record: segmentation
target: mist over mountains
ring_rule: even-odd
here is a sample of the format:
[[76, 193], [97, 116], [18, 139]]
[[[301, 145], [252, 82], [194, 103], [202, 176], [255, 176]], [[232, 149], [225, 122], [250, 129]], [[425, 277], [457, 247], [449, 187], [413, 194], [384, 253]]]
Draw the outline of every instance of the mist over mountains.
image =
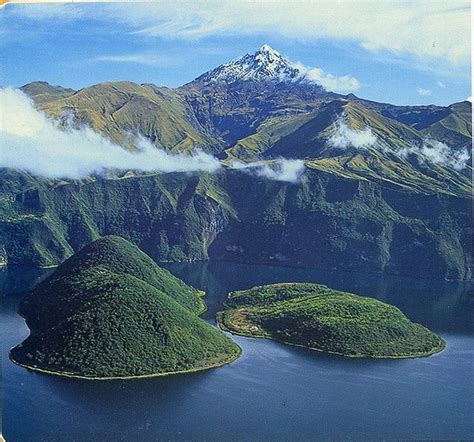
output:
[[[96, 237], [113, 233], [131, 240], [157, 260], [218, 259], [396, 273], [430, 276], [435, 268], [438, 276], [453, 279], [470, 278], [471, 182], [471, 103], [461, 102], [446, 106], [395, 106], [331, 92], [325, 83], [265, 44], [256, 52], [218, 67], [176, 89], [122, 81], [99, 84], [76, 91], [42, 82], [29, 83], [17, 91], [5, 89], [0, 93], [21, 118], [3, 119], [0, 137], [7, 153], [0, 161], [2, 205], [0, 216], [0, 261], [16, 264], [47, 265], [58, 263]], [[2, 114], [7, 115], [10, 110], [3, 106]]]

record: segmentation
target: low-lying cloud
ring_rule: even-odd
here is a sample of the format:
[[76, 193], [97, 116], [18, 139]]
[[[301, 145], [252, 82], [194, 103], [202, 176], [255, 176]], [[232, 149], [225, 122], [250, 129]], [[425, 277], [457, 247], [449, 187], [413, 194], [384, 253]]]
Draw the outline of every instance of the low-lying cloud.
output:
[[[79, 179], [92, 175], [102, 175], [108, 170], [134, 170], [142, 172], [188, 172], [203, 171], [212, 173], [222, 170], [221, 162], [213, 156], [198, 150], [191, 155], [173, 154], [158, 148], [141, 136], [135, 137], [134, 144], [137, 149], [135, 152], [129, 151], [111, 141], [88, 127], [73, 127], [70, 116], [65, 116], [61, 122], [52, 119], [36, 109], [31, 99], [17, 89], [3, 88], [0, 92], [0, 145], [2, 149], [0, 157], [0, 168], [11, 168], [26, 171], [36, 176], [48, 178], [60, 178]], [[233, 163], [230, 167], [267, 179], [289, 182], [297, 182], [304, 170], [304, 162], [299, 160], [286, 160], [282, 159], [271, 162]]]
[[465, 150], [453, 150], [446, 144], [442, 142], [434, 140], [425, 140], [421, 148], [421, 153], [425, 158], [433, 163], [443, 165], [447, 167], [450, 167], [456, 170], [461, 170], [466, 167], [470, 157], [468, 152]]
[[328, 140], [328, 144], [333, 147], [344, 149], [352, 147], [359, 148], [365, 148], [375, 146], [377, 142], [377, 138], [369, 127], [367, 127], [362, 130], [351, 129], [344, 121], [341, 116], [336, 123], [336, 130]]
[[0, 167], [14, 168], [27, 171], [36, 176], [52, 178], [68, 178], [77, 179], [96, 174], [100, 174], [109, 169], [134, 170], [145, 172], [185, 172], [200, 171], [215, 172], [221, 168], [220, 162], [212, 156], [201, 151], [197, 151], [191, 155], [173, 155], [152, 145], [147, 139], [137, 138], [136, 142], [137, 152], [128, 151], [87, 127], [77, 128], [67, 127], [63, 130], [58, 123], [37, 110], [30, 99], [20, 91], [12, 88], [0, 89], [0, 143], [2, 150], [0, 157]]
[[326, 72], [320, 68], [308, 67], [299, 62], [297, 63], [293, 63], [293, 66], [298, 69], [301, 73], [302, 78], [320, 85], [327, 90], [340, 93], [344, 93], [356, 91], [360, 88], [360, 82], [354, 77], [349, 75], [337, 76]]
[[305, 169], [305, 164], [303, 160], [282, 159], [278, 159], [270, 162], [256, 161], [258, 162], [244, 163], [239, 161], [235, 161], [230, 164], [230, 168], [243, 171], [243, 172], [272, 180], [295, 183], [300, 181]]

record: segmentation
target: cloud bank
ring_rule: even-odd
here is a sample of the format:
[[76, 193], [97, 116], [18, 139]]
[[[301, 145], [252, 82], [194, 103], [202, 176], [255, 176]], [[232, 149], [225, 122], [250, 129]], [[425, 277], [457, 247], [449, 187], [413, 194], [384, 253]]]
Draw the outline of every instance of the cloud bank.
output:
[[297, 62], [292, 65], [299, 70], [304, 78], [308, 80], [319, 84], [328, 90], [340, 93], [346, 93], [355, 91], [360, 88], [360, 82], [354, 77], [349, 75], [341, 76], [336, 76], [318, 68], [307, 67], [301, 63]]
[[[87, 127], [78, 128], [67, 122], [67, 118], [62, 120], [66, 127], [60, 127], [60, 122], [51, 119], [36, 109], [31, 99], [17, 89], [3, 88], [0, 92], [0, 145], [2, 149], [0, 157], [0, 168], [11, 168], [26, 171], [36, 176], [48, 178], [62, 178], [79, 179], [92, 175], [101, 175], [108, 170], [135, 170], [143, 172], [186, 172], [203, 171], [213, 173], [222, 170], [221, 162], [211, 155], [198, 151], [191, 155], [173, 154], [158, 148], [142, 137], [135, 138], [136, 152], [128, 151]], [[288, 182], [297, 182], [304, 171], [304, 162], [299, 160], [286, 160], [282, 159], [267, 163], [263, 162], [247, 163], [234, 163], [231, 167], [266, 179]]]
[[362, 130], [357, 130], [350, 128], [344, 121], [342, 116], [336, 121], [336, 130], [328, 140], [328, 144], [333, 147], [344, 149], [351, 147], [360, 148], [365, 148], [375, 146], [377, 142], [377, 138], [369, 127]]
[[433, 163], [452, 168], [459, 171], [466, 167], [470, 157], [468, 152], [464, 150], [455, 151], [446, 144], [435, 140], [425, 140], [421, 148], [421, 153], [425, 158]]
[[27, 171], [36, 176], [52, 178], [67, 178], [78, 179], [94, 174], [102, 174], [106, 169], [136, 170], [146, 172], [187, 172], [198, 171], [215, 172], [221, 168], [220, 162], [211, 155], [198, 151], [193, 155], [172, 155], [165, 151], [158, 149], [145, 139], [139, 137], [136, 144], [139, 152], [130, 152], [119, 146], [87, 127], [61, 129], [56, 121], [49, 119], [42, 113], [35, 109], [31, 100], [19, 90], [8, 88], [0, 89], [0, 143], [2, 150], [0, 157], [0, 167], [14, 168]]
[[301, 179], [305, 169], [304, 161], [300, 160], [282, 159], [278, 159], [270, 162], [256, 161], [258, 162], [244, 163], [239, 161], [235, 161], [230, 164], [230, 168], [242, 171], [246, 173], [272, 180], [295, 183], [299, 182]]

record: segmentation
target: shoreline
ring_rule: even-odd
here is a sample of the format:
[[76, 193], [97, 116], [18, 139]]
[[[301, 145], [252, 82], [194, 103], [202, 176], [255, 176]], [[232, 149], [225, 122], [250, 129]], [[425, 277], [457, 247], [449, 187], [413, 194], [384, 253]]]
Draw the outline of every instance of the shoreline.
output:
[[[198, 367], [187, 370], [182, 370], [159, 373], [152, 373], [143, 375], [123, 376], [111, 376], [107, 377], [89, 376], [85, 376], [67, 372], [56, 371], [21, 363], [12, 357], [12, 350], [23, 344], [21, 343], [16, 345], [9, 350], [8, 355], [10, 361], [20, 367], [40, 373], [76, 379], [96, 381], [121, 380], [126, 380], [150, 378], [161, 377], [182, 374], [193, 373], [221, 367], [229, 364], [240, 358], [242, 354], [242, 349], [233, 339], [232, 341], [238, 348], [238, 353], [233, 357], [220, 363], [210, 365], [203, 367]], [[199, 299], [202, 303], [202, 311], [194, 313], [199, 317], [208, 310], [207, 305], [204, 300], [206, 293], [205, 291], [196, 289], [198, 292]], [[23, 320], [29, 331], [28, 336], [26, 336], [24, 340], [28, 338], [31, 334], [31, 330], [25, 317], [17, 310], [17, 313]]]
[[239, 336], [256, 339], [268, 339], [283, 344], [317, 352], [346, 358], [357, 359], [388, 360], [415, 359], [425, 357], [429, 357], [439, 353], [445, 350], [447, 346], [447, 342], [441, 336], [441, 345], [429, 351], [430, 352], [418, 353], [407, 356], [375, 356], [360, 354], [346, 354], [338, 352], [320, 349], [321, 348], [310, 347], [300, 344], [293, 343], [278, 339], [271, 336], [261, 335], [256, 335], [248, 334], [231, 329], [223, 323], [221, 318], [224, 311], [216, 313], [216, 321], [219, 328], [232, 334]]
[[235, 356], [221, 363], [210, 365], [209, 366], [193, 368], [188, 370], [182, 370], [159, 373], [152, 373], [143, 375], [123, 376], [97, 377], [99, 376], [85, 376], [67, 372], [54, 371], [21, 363], [12, 357], [11, 352], [16, 346], [11, 349], [10, 350], [8, 355], [11, 362], [20, 367], [33, 371], [46, 374], [75, 379], [79, 379], [91, 381], [102, 381], [125, 380], [152, 378], [162, 377], [182, 374], [193, 373], [226, 366], [239, 359], [242, 354], [242, 349], [238, 344], [234, 342], [238, 347], [239, 351]]

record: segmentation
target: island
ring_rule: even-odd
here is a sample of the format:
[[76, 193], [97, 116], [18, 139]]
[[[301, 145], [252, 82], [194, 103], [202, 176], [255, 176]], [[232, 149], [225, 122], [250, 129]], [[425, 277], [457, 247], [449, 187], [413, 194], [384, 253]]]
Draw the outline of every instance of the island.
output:
[[222, 332], [199, 317], [205, 308], [201, 292], [189, 286], [158, 265], [134, 245], [118, 236], [107, 236], [93, 242], [61, 264], [54, 273], [25, 296], [19, 310], [31, 331], [25, 341], [12, 349], [10, 355], [12, 361], [27, 368], [52, 374], [90, 379], [108, 379], [146, 377], [197, 371], [227, 364], [239, 357], [241, 348]]
[[230, 293], [225, 304], [226, 310], [218, 313], [217, 319], [221, 328], [232, 333], [245, 336], [271, 338], [281, 342], [320, 351], [350, 357], [383, 358], [409, 358], [427, 356], [442, 351], [446, 344], [444, 340], [423, 326], [412, 322], [397, 308], [372, 298], [334, 290], [323, 285], [307, 283], [285, 283], [254, 287], [247, 290]]

